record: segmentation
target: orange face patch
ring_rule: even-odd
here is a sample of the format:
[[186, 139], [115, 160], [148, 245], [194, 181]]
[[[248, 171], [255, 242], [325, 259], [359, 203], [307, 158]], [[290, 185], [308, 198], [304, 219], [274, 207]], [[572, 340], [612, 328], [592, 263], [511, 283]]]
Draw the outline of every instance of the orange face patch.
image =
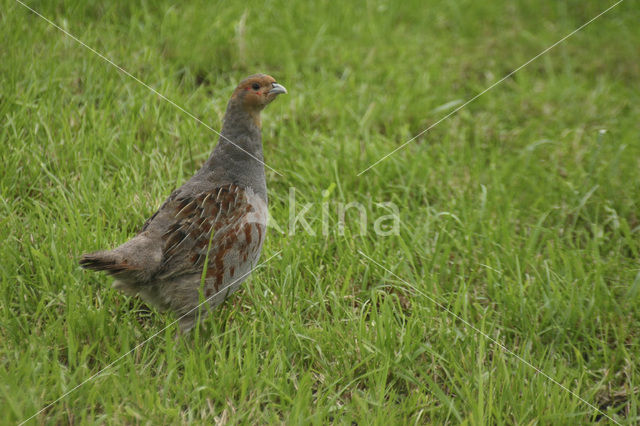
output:
[[281, 85], [274, 88], [276, 81], [273, 77], [265, 74], [255, 74], [241, 81], [233, 93], [231, 102], [238, 106], [240, 106], [249, 113], [257, 127], [261, 127], [260, 116], [260, 111], [267, 105], [276, 98], [278, 94], [287, 92]]
[[275, 83], [275, 79], [269, 75], [259, 74], [250, 77], [242, 81], [236, 89], [233, 96], [235, 98], [241, 98], [244, 107], [253, 110], [261, 110], [277, 96], [274, 94], [269, 94], [269, 92], [272, 88], [272, 84]]

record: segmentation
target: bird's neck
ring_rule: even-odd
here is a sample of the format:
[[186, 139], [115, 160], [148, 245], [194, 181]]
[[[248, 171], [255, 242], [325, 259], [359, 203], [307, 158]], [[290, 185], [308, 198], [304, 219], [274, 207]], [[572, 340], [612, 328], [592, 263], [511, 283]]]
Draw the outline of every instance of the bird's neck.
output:
[[232, 99], [228, 105], [223, 122], [223, 126], [218, 143], [203, 168], [212, 174], [217, 183], [224, 184], [232, 183], [251, 188], [258, 194], [263, 194], [266, 200], [266, 188], [264, 184], [264, 165], [261, 136], [261, 130], [259, 126], [260, 113], [245, 110], [241, 105], [235, 104]]

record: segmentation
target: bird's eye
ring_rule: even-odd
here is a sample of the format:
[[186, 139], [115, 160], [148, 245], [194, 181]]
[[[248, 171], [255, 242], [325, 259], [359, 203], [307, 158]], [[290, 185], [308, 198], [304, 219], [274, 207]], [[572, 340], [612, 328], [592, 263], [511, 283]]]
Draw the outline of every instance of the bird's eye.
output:
[[260, 86], [258, 83], [254, 83], [253, 82], [252, 87], [254, 90], [259, 90]]

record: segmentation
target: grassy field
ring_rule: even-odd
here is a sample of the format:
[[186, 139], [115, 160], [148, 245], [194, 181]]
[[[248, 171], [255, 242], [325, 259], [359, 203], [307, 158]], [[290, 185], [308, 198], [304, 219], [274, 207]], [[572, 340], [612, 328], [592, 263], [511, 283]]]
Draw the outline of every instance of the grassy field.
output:
[[[265, 161], [282, 175], [267, 171], [271, 215], [281, 229], [270, 228], [261, 259], [277, 254], [193, 334], [177, 339], [173, 315], [157, 312], [111, 289], [109, 277], [80, 270], [76, 263], [81, 253], [118, 245], [132, 236], [166, 196], [204, 163], [218, 136], [12, 0], [0, 2], [0, 419], [5, 425], [25, 420], [119, 358], [115, 364], [33, 418], [34, 424], [308, 423], [567, 424], [640, 422], [640, 10], [636, 1], [626, 1], [361, 176], [356, 174], [614, 3], [607, 1], [455, 1], [269, 2], [28, 1], [29, 5], [217, 130], [230, 93], [241, 78], [256, 72], [268, 72], [290, 90], [263, 113]], [[376, 203], [393, 202], [398, 209], [399, 233], [376, 234], [373, 221], [386, 213]], [[363, 204], [369, 220], [362, 236], [356, 209], [347, 211], [344, 233], [338, 228], [340, 202]], [[306, 203], [312, 203], [305, 217], [314, 232], [288, 232], [289, 211], [299, 212]], [[328, 226], [323, 224], [323, 202], [328, 208]]]

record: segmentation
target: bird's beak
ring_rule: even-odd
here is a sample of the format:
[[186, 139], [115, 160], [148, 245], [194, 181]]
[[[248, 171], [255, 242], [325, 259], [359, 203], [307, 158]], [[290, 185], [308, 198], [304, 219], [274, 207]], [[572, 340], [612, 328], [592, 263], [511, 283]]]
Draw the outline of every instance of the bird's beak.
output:
[[285, 87], [277, 83], [272, 83], [272, 88], [273, 89], [269, 90], [268, 94], [273, 94], [275, 95], [280, 94], [284, 94], [288, 93]]

